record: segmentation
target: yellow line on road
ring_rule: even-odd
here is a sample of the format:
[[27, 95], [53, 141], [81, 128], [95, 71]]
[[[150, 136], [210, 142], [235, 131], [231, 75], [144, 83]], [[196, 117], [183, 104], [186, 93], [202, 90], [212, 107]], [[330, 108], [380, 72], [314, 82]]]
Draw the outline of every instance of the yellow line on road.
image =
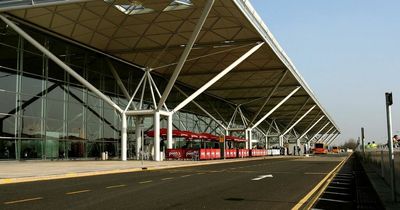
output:
[[[310, 207], [303, 208], [306, 209], [310, 209], [310, 208], [315, 202], [319, 196], [328, 185], [330, 183], [326, 181], [331, 178], [334, 173], [339, 169], [341, 168], [341, 167], [347, 160], [350, 156], [348, 156], [348, 157], [344, 159], [331, 171], [316, 185], [313, 189], [296, 204], [292, 209], [293, 210], [297, 210], [301, 208], [311, 197], [317, 193], [316, 198], [310, 201]], [[325, 185], [325, 186], [322, 185], [326, 184]], [[320, 190], [320, 192], [317, 191]]]
[[87, 190], [83, 190], [70, 192], [64, 193], [67, 195], [79, 194], [80, 193], [90, 192], [92, 190], [85, 189]]
[[206, 174], [203, 172], [199, 172], [199, 173], [196, 174], [198, 175]]
[[170, 177], [161, 179], [162, 180], [169, 180], [173, 179], [173, 177]]
[[38, 200], [44, 199], [41, 197], [34, 197], [36, 198], [31, 198], [18, 200], [5, 202], [3, 203], [6, 204], [6, 205], [19, 203]]
[[107, 186], [106, 189], [110, 189], [115, 188], [123, 187], [127, 186], [124, 184], [119, 185]]
[[151, 180], [147, 180], [149, 181], [144, 181], [138, 183], [141, 184], [142, 184], [154, 182]]

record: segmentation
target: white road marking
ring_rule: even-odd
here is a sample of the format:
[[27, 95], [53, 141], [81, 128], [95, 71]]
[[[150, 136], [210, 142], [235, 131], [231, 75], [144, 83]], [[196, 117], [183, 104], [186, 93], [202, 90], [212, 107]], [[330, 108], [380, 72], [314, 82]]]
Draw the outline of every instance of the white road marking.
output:
[[254, 181], [256, 181], [266, 178], [271, 178], [274, 176], [271, 174], [267, 174], [269, 175], [261, 175], [256, 178], [251, 179]]

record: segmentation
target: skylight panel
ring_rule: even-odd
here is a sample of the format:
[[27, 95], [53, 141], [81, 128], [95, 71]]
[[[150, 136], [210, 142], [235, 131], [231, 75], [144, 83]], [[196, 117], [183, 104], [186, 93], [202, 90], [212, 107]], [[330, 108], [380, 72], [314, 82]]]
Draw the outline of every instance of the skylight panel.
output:
[[191, 0], [174, 0], [162, 11], [169, 11], [180, 10], [187, 9], [193, 7], [193, 2], [192, 4]]
[[144, 14], [154, 12], [154, 10], [153, 9], [144, 7], [142, 3], [139, 1], [132, 1], [132, 2], [128, 4], [124, 4], [114, 5], [117, 9], [127, 15]]

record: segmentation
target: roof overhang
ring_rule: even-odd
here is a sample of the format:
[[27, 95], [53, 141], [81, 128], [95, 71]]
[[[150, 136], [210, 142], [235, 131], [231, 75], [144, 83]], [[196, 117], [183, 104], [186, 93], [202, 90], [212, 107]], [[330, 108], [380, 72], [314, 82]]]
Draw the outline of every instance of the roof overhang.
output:
[[[251, 5], [248, 0], [222, 0], [215, 3], [178, 78], [179, 83], [196, 90], [259, 42], [266, 42], [261, 48], [207, 90], [205, 94], [221, 99], [233, 105], [241, 105], [250, 119], [265, 102], [266, 97], [280, 79], [284, 71], [288, 72], [266, 106], [262, 111], [259, 118], [269, 110], [298, 86], [303, 87], [298, 91], [269, 118], [278, 120], [280, 124], [285, 125], [293, 122], [294, 118], [298, 118], [312, 106], [317, 105], [295, 128], [300, 132], [305, 131], [318, 116], [325, 115], [327, 120], [337, 128], [330, 132], [337, 132], [339, 128], [316, 98], [314, 94]], [[140, 1], [114, 0], [97, 1], [89, 0], [57, 0], [27, 1], [26, 0], [0, 3], [0, 12], [4, 12], [13, 20], [29, 25], [45, 32], [93, 50], [143, 70], [150, 69], [154, 73], [165, 78], [170, 77], [201, 13], [206, 1], [198, 0], [192, 0], [190, 6], [174, 10], [164, 10], [171, 5], [172, 0], [144, 0]], [[140, 2], [140, 7], [152, 9], [142, 13], [127, 14], [116, 7], [134, 3]], [[312, 130], [317, 130], [323, 127], [323, 123]], [[167, 103], [176, 105], [174, 101], [169, 100]], [[226, 107], [219, 108], [222, 113]]]

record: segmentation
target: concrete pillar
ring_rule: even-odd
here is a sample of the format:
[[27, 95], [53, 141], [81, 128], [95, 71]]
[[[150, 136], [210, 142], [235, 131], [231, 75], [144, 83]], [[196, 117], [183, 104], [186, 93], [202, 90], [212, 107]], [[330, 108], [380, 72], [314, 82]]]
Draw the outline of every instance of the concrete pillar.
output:
[[251, 149], [252, 147], [252, 129], [249, 128], [245, 130], [246, 140], [247, 140], [246, 143], [246, 149]]
[[173, 141], [172, 142], [173, 135], [172, 137], [173, 123], [173, 115], [171, 112], [171, 116], [170, 114], [167, 119], [168, 123], [167, 128], [167, 149], [172, 149], [172, 145]]
[[160, 114], [159, 112], [155, 112], [154, 115], [154, 155], [153, 157], [155, 161], [161, 161], [160, 150]]
[[127, 117], [125, 113], [122, 113], [122, 120], [121, 137], [121, 157], [122, 161], [126, 161], [127, 159]]
[[143, 126], [142, 128], [143, 118], [138, 116], [136, 119], [135, 123], [136, 129], [135, 133], [136, 135], [136, 159], [139, 160], [140, 158], [140, 154], [141, 148], [143, 151], [142, 144], [142, 132]]

